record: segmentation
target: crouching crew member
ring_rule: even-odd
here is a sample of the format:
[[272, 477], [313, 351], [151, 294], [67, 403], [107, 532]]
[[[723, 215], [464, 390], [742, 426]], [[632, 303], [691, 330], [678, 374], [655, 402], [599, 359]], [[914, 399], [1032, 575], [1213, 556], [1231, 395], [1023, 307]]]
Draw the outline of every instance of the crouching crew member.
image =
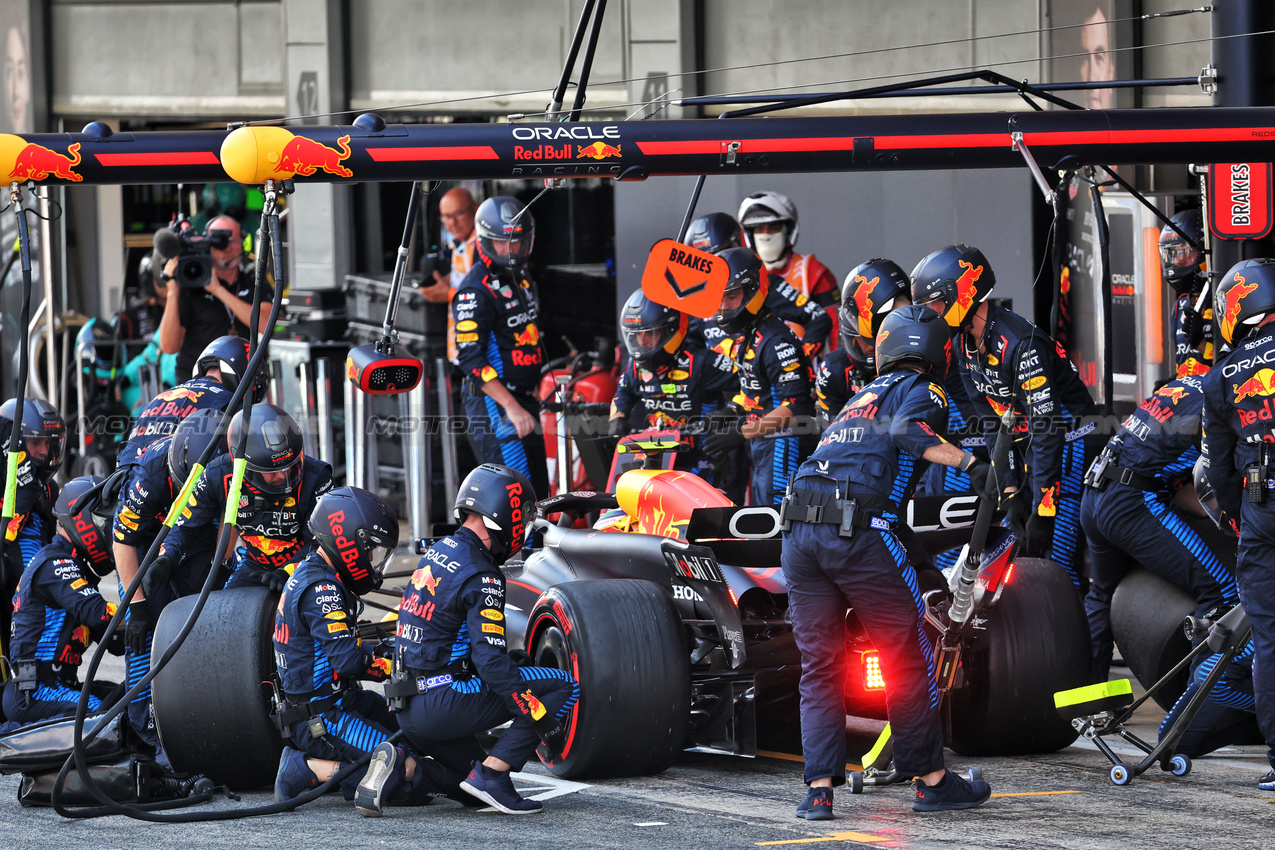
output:
[[506, 195], [484, 200], [476, 215], [478, 259], [461, 283], [452, 302], [459, 365], [466, 375], [464, 395], [470, 430], [483, 461], [509, 465], [530, 478], [540, 492], [549, 492], [543, 437], [536, 432], [540, 408], [536, 396], [545, 359], [537, 324], [537, 295], [525, 268], [534, 243], [534, 220], [519, 201]]
[[[651, 428], [686, 430], [701, 425], [704, 416], [721, 409], [739, 390], [733, 362], [727, 356], [686, 344], [688, 317], [675, 309], [648, 300], [640, 290], [630, 296], [623, 309], [620, 320], [624, 343], [632, 359], [621, 374], [611, 408], [609, 434], [619, 436]], [[691, 471], [710, 481], [715, 481], [712, 466], [695, 445], [696, 438], [687, 433], [683, 436], [692, 441], [692, 451], [676, 454], [675, 468]]]
[[[482, 464], [463, 480], [454, 508], [457, 521], [463, 523], [456, 533], [435, 543], [423, 556], [401, 600], [396, 643], [398, 673], [386, 694], [406, 701], [398, 715], [400, 726], [413, 745], [449, 767], [471, 760], [469, 773], [460, 786], [471, 795], [508, 814], [541, 812], [541, 803], [520, 797], [508, 774], [521, 768], [542, 740], [555, 747], [580, 691], [572, 676], [558, 669], [517, 666], [506, 650], [504, 602], [505, 580], [498, 566], [521, 549], [526, 529], [535, 513], [536, 493], [526, 475], [497, 464]], [[364, 815], [379, 813], [379, 802], [398, 779], [399, 753], [390, 745], [379, 746], [360, 788], [356, 804]], [[474, 735], [513, 720], [485, 759]]]
[[[7, 473], [9, 439], [14, 426], [19, 429], [14, 516], [6, 524], [0, 519], [0, 531], [5, 537], [4, 555], [0, 563], [0, 635], [7, 640], [10, 630], [13, 599], [18, 582], [26, 567], [39, 551], [53, 539], [55, 528], [50, 510], [57, 496], [57, 485], [51, 481], [61, 466], [66, 444], [66, 427], [59, 413], [43, 400], [24, 399], [23, 412], [18, 416], [16, 399], [9, 399], [0, 406], [0, 477]], [[3, 507], [4, 485], [0, 482], [0, 507]]]
[[947, 442], [941, 435], [947, 424], [947, 401], [938, 382], [946, 374], [951, 354], [951, 336], [945, 322], [924, 307], [906, 306], [892, 312], [882, 324], [875, 349], [879, 375], [850, 400], [825, 433], [814, 454], [801, 466], [779, 513], [785, 525], [781, 562], [789, 594], [789, 614], [802, 659], [800, 705], [805, 781], [812, 787], [796, 814], [809, 820], [832, 818], [832, 786], [845, 783], [844, 684], [847, 673], [845, 612], [853, 606], [873, 644], [881, 650], [882, 674], [888, 684], [887, 708], [894, 739], [894, 763], [900, 775], [917, 777], [915, 809], [924, 811], [973, 807], [987, 800], [991, 788], [981, 779], [970, 782], [943, 767], [943, 734], [931, 644], [920, 623], [924, 608], [915, 573], [893, 529], [927, 462], [963, 468], [980, 491], [986, 490], [990, 466]]
[[1191, 476], [1199, 454], [1200, 422], [1204, 401], [1204, 376], [1210, 368], [1198, 359], [1189, 359], [1181, 374], [1144, 400], [1107, 444], [1086, 475], [1080, 519], [1090, 550], [1091, 586], [1085, 601], [1093, 648], [1093, 682], [1107, 681], [1112, 654], [1111, 597], [1121, 580], [1139, 563], [1197, 600], [1195, 616], [1202, 617], [1218, 608], [1223, 613], [1239, 602], [1232, 570], [1217, 556], [1228, 548], [1206, 518], [1193, 518], [1173, 506], [1173, 497], [1182, 487], [1192, 487]]
[[994, 272], [980, 249], [957, 244], [940, 249], [924, 257], [912, 272], [912, 301], [932, 307], [959, 332], [956, 348], [969, 395], [976, 407], [988, 404], [995, 416], [984, 415], [986, 434], [995, 433], [999, 417], [1012, 408], [1022, 419], [1028, 498], [1021, 501], [1021, 510], [1029, 516], [1019, 524], [1024, 534], [1022, 554], [1033, 557], [1048, 557], [1066, 569], [1079, 593], [1087, 592], [1081, 554], [1080, 503], [1084, 474], [1097, 450], [1096, 423], [1081, 421], [1097, 412], [1091, 397], [1063, 348], [1027, 320], [987, 300], [995, 284]]
[[[328, 463], [306, 456], [299, 427], [289, 414], [280, 407], [260, 402], [251, 408], [251, 420], [242, 457], [246, 464], [238, 515], [238, 535], [242, 545], [235, 553], [235, 568], [225, 588], [259, 583], [281, 592], [292, 567], [309, 552], [311, 545], [305, 538], [305, 526], [318, 498], [332, 488], [332, 469]], [[160, 557], [176, 565], [193, 552], [192, 544], [222, 519], [232, 481], [234, 462], [240, 458], [238, 445], [242, 426], [242, 411], [232, 417], [227, 438], [231, 452], [211, 462], [192, 493], [192, 502], [166, 538]]]
[[[383, 500], [367, 490], [342, 486], [320, 497], [307, 525], [318, 547], [298, 565], [285, 586], [275, 616], [273, 640], [282, 698], [275, 717], [287, 744], [281, 756], [275, 786], [275, 801], [288, 801], [327, 780], [386, 741], [398, 727], [383, 697], [360, 688], [360, 680], [387, 681], [393, 665], [388, 657], [376, 657], [359, 643], [357, 620], [359, 597], [380, 587], [385, 566], [398, 546], [398, 518]], [[433, 783], [420, 757], [403, 753], [401, 760], [405, 776], [394, 801], [406, 804], [427, 802], [428, 795], [445, 791]], [[362, 773], [354, 772], [341, 783], [347, 799], [353, 799]]]
[[[4, 687], [3, 712], [10, 721], [25, 724], [75, 714], [82, 688], [77, 676], [84, 652], [93, 641], [100, 638], [117, 608], [98, 593], [99, 580], [113, 570], [108, 534], [87, 506], [75, 516], [69, 512], [73, 503], [102, 479], [86, 476], [67, 482], [53, 508], [58, 528], [52, 542], [40, 549], [23, 572], [14, 601], [10, 655], [14, 674]], [[117, 686], [113, 683], [96, 683], [88, 704], [90, 714], [103, 709], [103, 697]]]
[[[121, 597], [137, 576], [141, 559], [148, 553], [194, 465], [214, 436], [224, 415], [220, 410], [206, 409], [191, 414], [178, 425], [176, 431], [151, 443], [127, 470], [127, 476], [113, 521], [113, 549]], [[127, 683], [130, 688], [149, 672], [154, 627], [161, 612], [173, 599], [199, 592], [207, 575], [216, 543], [216, 529], [212, 524], [190, 531], [193, 540], [185, 559], [170, 568], [170, 560], [158, 559], [148, 570], [127, 607], [125, 628]], [[144, 741], [155, 750], [157, 761], [166, 762], [151, 709], [151, 690], [149, 685], [136, 695], [128, 708], [128, 720]], [[214, 458], [226, 452], [225, 439], [218, 440]]]
[[1275, 383], [1275, 259], [1252, 259], [1236, 264], [1214, 288], [1214, 314], [1221, 339], [1234, 349], [1212, 368], [1204, 380], [1203, 451], [1208, 479], [1213, 488], [1224, 524], [1239, 535], [1236, 575], [1240, 599], [1251, 622], [1254, 653], [1253, 670], [1257, 721], [1268, 747], [1271, 770], [1258, 781], [1260, 790], [1275, 791], [1275, 497], [1275, 474], [1271, 442], [1275, 437], [1271, 390]]
[[814, 416], [814, 373], [798, 339], [766, 306], [770, 275], [756, 255], [747, 248], [733, 248], [719, 255], [727, 261], [730, 275], [719, 312], [714, 316], [717, 325], [735, 337], [733, 358], [737, 368], [740, 390], [734, 401], [744, 415], [705, 439], [702, 451], [717, 462], [735, 448], [747, 445], [752, 463], [751, 504], [778, 505], [786, 487], [817, 438]]

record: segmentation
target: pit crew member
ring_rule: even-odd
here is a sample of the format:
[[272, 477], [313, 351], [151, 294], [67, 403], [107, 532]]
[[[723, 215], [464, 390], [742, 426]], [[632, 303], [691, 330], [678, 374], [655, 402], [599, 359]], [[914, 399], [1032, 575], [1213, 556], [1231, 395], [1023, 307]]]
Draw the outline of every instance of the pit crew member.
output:
[[893, 529], [922, 471], [930, 461], [964, 469], [981, 491], [986, 489], [989, 465], [949, 443], [942, 435], [947, 423], [948, 404], [940, 383], [950, 364], [952, 343], [948, 326], [926, 307], [904, 306], [887, 315], [876, 339], [877, 376], [849, 401], [824, 434], [815, 452], [801, 465], [779, 512], [785, 525], [781, 561], [789, 595], [789, 615], [802, 659], [800, 698], [802, 741], [808, 794], [796, 815], [813, 820], [832, 819], [832, 787], [845, 783], [844, 684], [847, 668], [845, 626], [846, 609], [855, 608], [873, 644], [881, 650], [882, 673], [887, 683], [887, 710], [894, 735], [894, 766], [904, 776], [917, 776], [915, 810], [932, 810], [976, 807], [987, 799], [991, 789], [982, 779], [969, 782], [944, 768], [942, 730], [932, 648], [919, 622], [924, 608], [915, 573]]
[[[1159, 240], [1162, 274], [1174, 297], [1172, 316], [1175, 364], [1180, 368], [1190, 359], [1200, 359], [1201, 353], [1211, 364], [1213, 356], [1212, 326], [1213, 318], [1212, 303], [1206, 303], [1199, 314], [1193, 309], [1207, 283], [1207, 264], [1199, 249], [1167, 225], [1162, 229]], [[1171, 220], [1198, 244], [1203, 244], [1204, 232], [1201, 210], [1191, 208], [1174, 215]]]
[[1239, 602], [1230, 560], [1221, 558], [1229, 548], [1206, 518], [1195, 518], [1174, 506], [1173, 498], [1182, 487], [1192, 487], [1191, 478], [1199, 452], [1200, 420], [1204, 402], [1204, 377], [1209, 370], [1201, 351], [1213, 341], [1201, 339], [1195, 358], [1187, 358], [1190, 374], [1180, 374], [1143, 401], [1103, 449], [1086, 475], [1080, 519], [1090, 552], [1091, 585], [1085, 601], [1093, 648], [1093, 681], [1107, 681], [1112, 654], [1111, 596], [1126, 574], [1140, 564], [1197, 600], [1196, 617], [1225, 612]]
[[940, 313], [950, 326], [960, 331], [955, 345], [962, 375], [974, 407], [991, 406], [982, 418], [989, 436], [997, 429], [998, 417], [1011, 408], [1019, 415], [1023, 430], [1014, 432], [1025, 457], [1027, 495], [1015, 499], [1029, 516], [1022, 522], [1024, 555], [1036, 557], [1047, 556], [1066, 569], [1079, 593], [1086, 593], [1081, 554], [1080, 501], [1084, 473], [1097, 449], [1097, 426], [1090, 417], [1097, 411], [1087, 389], [1063, 348], [1021, 316], [986, 301], [995, 284], [995, 274], [981, 250], [959, 244], [941, 248], [922, 259], [912, 272], [913, 303], [928, 305]]
[[1221, 512], [1223, 526], [1239, 533], [1236, 573], [1239, 596], [1252, 624], [1253, 668], [1257, 722], [1266, 741], [1272, 769], [1259, 780], [1260, 790], [1275, 791], [1275, 500], [1270, 497], [1275, 484], [1269, 447], [1275, 436], [1271, 426], [1275, 412], [1271, 398], [1275, 389], [1275, 341], [1275, 259], [1249, 259], [1234, 265], [1214, 288], [1213, 306], [1221, 341], [1234, 349], [1216, 363], [1204, 379], [1203, 448], [1204, 464]]
[[826, 347], [835, 348], [839, 340], [838, 305], [840, 293], [834, 274], [811, 254], [802, 255], [794, 251], [800, 230], [796, 207], [787, 196], [771, 191], [750, 194], [741, 203], [737, 216], [744, 232], [746, 246], [755, 250], [773, 277], [780, 278], [803, 298], [808, 300], [827, 316], [828, 325], [806, 326], [803, 333], [790, 324], [790, 328], [808, 345], [808, 353], [814, 358]]
[[[389, 657], [378, 657], [359, 643], [357, 619], [361, 596], [381, 586], [384, 569], [398, 544], [399, 521], [388, 505], [376, 495], [360, 488], [342, 487], [327, 492], [317, 502], [307, 525], [318, 547], [300, 562], [285, 586], [275, 615], [273, 641], [281, 694], [275, 717], [287, 744], [280, 758], [275, 785], [275, 801], [288, 801], [325, 781], [387, 740], [399, 727], [382, 696], [360, 688], [359, 681], [387, 681], [393, 665]], [[405, 776], [397, 791], [396, 802], [424, 804], [430, 794], [447, 790], [433, 783], [430, 772], [438, 765], [400, 748], [400, 761]], [[347, 799], [354, 799], [362, 772], [354, 772], [341, 783]], [[459, 774], [451, 781], [451, 791], [458, 792]]]
[[454, 315], [451, 310], [451, 305], [458, 287], [475, 263], [477, 233], [475, 227], [475, 216], [478, 205], [470, 191], [462, 187], [456, 187], [445, 193], [439, 201], [439, 215], [445, 229], [452, 240], [450, 273], [446, 276], [435, 270], [430, 282], [419, 287], [420, 292], [427, 302], [448, 305], [447, 332], [447, 354], [449, 361], [455, 363], [457, 359]]
[[[247, 462], [238, 514], [239, 547], [236, 551], [234, 570], [225, 588], [261, 583], [277, 592], [282, 590], [291, 568], [307, 554], [312, 545], [306, 537], [306, 524], [318, 498], [332, 488], [332, 469], [328, 463], [306, 456], [298, 425], [286, 411], [274, 405], [260, 403], [252, 406], [250, 425], [242, 458]], [[207, 529], [219, 524], [226, 508], [226, 500], [232, 482], [234, 461], [240, 458], [238, 445], [243, 421], [242, 411], [234, 414], [226, 436], [231, 452], [211, 461], [192, 493], [192, 504], [183, 513], [167, 537], [160, 554], [169, 569], [190, 555]]]
[[[519, 770], [541, 741], [554, 747], [579, 696], [578, 684], [568, 673], [555, 669], [515, 665], [506, 648], [504, 602], [505, 580], [498, 566], [522, 548], [525, 532], [535, 512], [536, 494], [528, 477], [510, 467], [482, 463], [462, 483], [454, 506], [455, 519], [462, 524], [455, 534], [439, 540], [425, 553], [403, 594], [397, 628], [395, 681], [386, 690], [387, 695], [406, 702], [398, 712], [399, 724], [418, 752], [427, 753], [448, 767], [472, 761], [460, 788], [506, 814], [539, 813], [542, 804], [520, 797], [509, 777], [510, 770]], [[399, 777], [399, 754], [391, 745], [380, 745], [359, 788], [357, 805], [363, 813], [375, 812]], [[511, 720], [511, 724], [485, 759], [474, 735]]]
[[[16, 399], [9, 399], [0, 406], [0, 476], [7, 475], [9, 441], [15, 422], [19, 429], [14, 516], [6, 525], [0, 520], [0, 531], [5, 537], [4, 557], [0, 562], [0, 636], [8, 639], [10, 628], [13, 597], [19, 580], [32, 558], [52, 540], [55, 530], [50, 510], [57, 497], [57, 485], [51, 481], [61, 466], [66, 444], [66, 427], [60, 415], [52, 406], [41, 400], [26, 398], [23, 404], [22, 416], [18, 417]], [[4, 499], [3, 484], [0, 484], [0, 507]]]
[[733, 248], [720, 254], [728, 263], [730, 277], [715, 322], [734, 337], [734, 358], [741, 388], [733, 402], [744, 414], [710, 435], [704, 441], [702, 451], [717, 463], [736, 447], [747, 445], [752, 465], [751, 504], [779, 505], [787, 484], [815, 443], [817, 426], [814, 417], [814, 373], [798, 340], [766, 306], [770, 277], [760, 259], [748, 248]]
[[483, 462], [505, 463], [530, 478], [539, 492], [549, 492], [543, 439], [536, 431], [540, 406], [535, 396], [545, 358], [537, 324], [537, 294], [525, 267], [534, 243], [534, 220], [519, 201], [506, 195], [484, 200], [476, 215], [478, 259], [457, 290], [453, 305], [459, 366], [466, 374], [464, 397], [469, 426]]
[[[107, 531], [87, 507], [72, 516], [71, 504], [102, 479], [85, 476], [66, 483], [53, 507], [57, 528], [53, 541], [39, 550], [23, 571], [13, 605], [12, 638], [10, 648], [14, 676], [5, 685], [3, 697], [4, 715], [12, 722], [26, 724], [75, 714], [81, 689], [77, 674], [86, 648], [103, 634], [117, 607], [103, 598], [97, 590], [101, 578], [113, 570]], [[103, 708], [103, 697], [117, 686], [113, 683], [98, 683], [87, 705], [91, 714]]]
[[[632, 359], [621, 374], [611, 408], [609, 434], [618, 436], [651, 428], [691, 430], [701, 426], [705, 416], [723, 408], [738, 391], [738, 381], [733, 363], [728, 356], [686, 344], [688, 317], [672, 308], [649, 301], [639, 289], [630, 296], [621, 313], [620, 322], [624, 343]], [[714, 482], [711, 466], [701, 452], [694, 450], [676, 454], [675, 468], [691, 471]]]

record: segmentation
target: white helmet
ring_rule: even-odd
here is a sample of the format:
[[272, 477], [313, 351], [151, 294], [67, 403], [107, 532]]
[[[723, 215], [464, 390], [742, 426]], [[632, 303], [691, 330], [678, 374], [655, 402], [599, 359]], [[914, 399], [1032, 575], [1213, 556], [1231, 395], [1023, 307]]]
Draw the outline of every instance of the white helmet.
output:
[[[787, 196], [773, 191], [750, 194], [741, 203], [737, 217], [744, 231], [746, 243], [768, 264], [778, 262], [796, 245], [799, 231], [798, 215], [795, 207]], [[758, 245], [754, 235], [755, 226], [779, 221], [785, 225], [783, 245]]]

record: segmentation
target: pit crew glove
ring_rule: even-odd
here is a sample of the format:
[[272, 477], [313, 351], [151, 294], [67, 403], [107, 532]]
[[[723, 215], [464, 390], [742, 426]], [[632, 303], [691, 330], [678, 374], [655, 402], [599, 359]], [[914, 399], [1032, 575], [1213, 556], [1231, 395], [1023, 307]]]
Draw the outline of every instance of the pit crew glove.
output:
[[716, 423], [719, 427], [704, 438], [701, 444], [701, 451], [712, 460], [718, 462], [729, 456], [732, 451], [746, 445], [747, 440], [742, 433], [742, 425], [744, 420], [740, 418], [726, 423]]
[[275, 593], [282, 593], [290, 575], [285, 570], [270, 570], [262, 571], [258, 577], [262, 584]]
[[393, 664], [391, 659], [382, 657], [374, 659], [367, 669], [366, 674], [367, 678], [378, 682], [385, 681], [391, 678], [393, 673]]
[[1042, 516], [1034, 512], [1026, 521], [1023, 553], [1028, 557], [1045, 557], [1051, 547], [1054, 530], [1054, 516]]
[[997, 502], [999, 497], [996, 479], [992, 474], [992, 466], [988, 463], [976, 460], [966, 471], [971, 483], [971, 487], [981, 498]]
[[171, 575], [174, 564], [172, 557], [166, 554], [162, 554], [155, 558], [143, 576], [142, 582], [143, 590], [148, 596], [156, 594], [156, 590], [166, 585]]
[[1202, 315], [1194, 310], [1192, 306], [1186, 306], [1182, 313], [1182, 325], [1184, 334], [1192, 347], [1198, 346], [1203, 341], [1204, 333], [1204, 321]]
[[534, 666], [534, 661], [528, 653], [521, 649], [512, 649], [507, 653], [516, 666], [525, 667]]
[[125, 638], [128, 650], [134, 657], [144, 656], [147, 652], [147, 643], [154, 630], [156, 620], [148, 603], [145, 599], [133, 601], [129, 605], [127, 611], [127, 621], [125, 633]]

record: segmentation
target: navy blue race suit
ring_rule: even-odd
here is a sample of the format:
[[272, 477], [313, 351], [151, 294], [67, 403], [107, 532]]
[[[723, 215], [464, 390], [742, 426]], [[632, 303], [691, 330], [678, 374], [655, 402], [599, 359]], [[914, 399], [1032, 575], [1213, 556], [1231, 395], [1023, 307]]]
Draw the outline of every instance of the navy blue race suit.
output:
[[[151, 443], [133, 462], [123, 486], [113, 522], [113, 537], [116, 542], [136, 548], [139, 563], [143, 560], [160, 531], [170, 508], [180, 491], [171, 480], [167, 460], [172, 436], [163, 436]], [[170, 601], [200, 591], [215, 550], [216, 528], [209, 524], [188, 530], [192, 540], [186, 557], [165, 578], [152, 569], [145, 578], [145, 589], [134, 598], [144, 598], [156, 619]], [[149, 686], [137, 694], [128, 709], [129, 718], [135, 729], [153, 745], [158, 739], [150, 704], [151, 690]], [[146, 651], [139, 656], [126, 649], [127, 686], [131, 688], [150, 671], [151, 640], [147, 640]], [[125, 589], [121, 582], [120, 595], [122, 599]]]
[[630, 432], [652, 428], [681, 430], [692, 445], [692, 451], [677, 453], [674, 468], [690, 471], [715, 483], [712, 465], [696, 447], [696, 439], [688, 433], [702, 424], [704, 417], [722, 408], [738, 391], [739, 383], [733, 362], [725, 355], [697, 347], [683, 349], [651, 369], [631, 359], [621, 374], [611, 408], [611, 418], [625, 417]]
[[733, 401], [748, 417], [762, 417], [778, 407], [787, 406], [794, 414], [788, 426], [779, 431], [749, 440], [748, 447], [752, 466], [751, 503], [758, 505], [779, 505], [790, 480], [814, 444], [814, 373], [800, 342], [777, 316], [763, 316], [754, 329], [735, 338], [734, 360], [737, 367], [740, 391]]
[[481, 390], [484, 384], [498, 379], [526, 412], [539, 422], [539, 403], [536, 397], [545, 356], [537, 324], [537, 299], [534, 284], [525, 274], [514, 278], [509, 271], [490, 268], [478, 253], [473, 266], [458, 288], [451, 307], [456, 329], [457, 361], [466, 378], [464, 396], [471, 436], [475, 439], [482, 461], [503, 464], [521, 472], [529, 478], [538, 494], [548, 494], [549, 486], [543, 436], [535, 430], [520, 439], [504, 408]]
[[[383, 696], [359, 687], [360, 680], [385, 681], [392, 667], [388, 658], [377, 658], [360, 644], [357, 634], [358, 598], [344, 586], [334, 568], [317, 552], [312, 552], [296, 567], [284, 588], [275, 614], [273, 636], [275, 661], [287, 709], [294, 718], [283, 731], [289, 743], [308, 757], [339, 762], [342, 768], [372, 751], [399, 728]], [[417, 770], [409, 787], [398, 786], [393, 800], [411, 800], [419, 790], [442, 791], [429, 784], [425, 770]], [[341, 783], [346, 798], [351, 800], [362, 775], [357, 771]], [[457, 788], [464, 774], [458, 774], [453, 785]]]
[[[332, 468], [325, 462], [304, 455], [301, 480], [298, 490], [277, 504], [273, 497], [258, 493], [244, 480], [237, 520], [240, 545], [236, 551], [234, 570], [225, 588], [263, 583], [267, 572], [291, 568], [313, 549], [306, 526], [317, 499], [332, 488]], [[207, 529], [218, 527], [225, 512], [227, 495], [233, 478], [233, 458], [228, 454], [219, 456], [211, 462], [191, 494], [193, 504], [187, 507], [165, 540], [161, 551], [179, 564], [196, 550], [192, 548], [206, 539]]]
[[821, 361], [816, 371], [816, 404], [822, 420], [829, 422], [837, 416], [846, 403], [862, 386], [870, 381], [873, 376], [865, 374], [850, 358], [844, 348], [839, 347], [830, 351]]
[[1084, 593], [1084, 583], [1079, 516], [1083, 476], [1097, 447], [1097, 429], [1094, 421], [1084, 421], [1097, 412], [1091, 397], [1063, 348], [1027, 320], [1002, 307], [988, 303], [981, 353], [968, 334], [962, 334], [956, 347], [971, 402], [982, 415], [984, 434], [993, 435], [999, 426], [998, 417], [1011, 407], [1021, 418], [1021, 430], [1015, 430], [1016, 445], [1024, 457], [1025, 486], [1030, 496], [1031, 513], [1053, 518], [1053, 535], [1048, 557], [1066, 569], [1077, 589]]
[[[1189, 481], [1197, 457], [1204, 390], [1203, 372], [1174, 379], [1141, 403], [1104, 449], [1107, 471], [1097, 487], [1087, 486], [1082, 498], [1081, 523], [1090, 549], [1091, 587], [1085, 601], [1093, 645], [1093, 681], [1106, 681], [1112, 654], [1110, 611], [1112, 593], [1128, 572], [1140, 564], [1196, 599], [1196, 617], [1224, 604], [1228, 609], [1239, 602], [1231, 565], [1234, 551], [1207, 519], [1181, 513], [1171, 505], [1173, 494]], [[1103, 459], [1098, 460], [1095, 468], [1103, 468]]]
[[[1253, 668], [1257, 721], [1269, 748], [1268, 759], [1275, 768], [1275, 500], [1270, 496], [1275, 488], [1275, 477], [1267, 467], [1275, 434], [1275, 326], [1262, 325], [1210, 370], [1204, 381], [1203, 450], [1207, 472], [1226, 525], [1239, 534], [1236, 575], [1240, 598], [1252, 624]], [[1253, 501], [1244, 488], [1246, 470], [1251, 468], [1252, 490], [1262, 501]]]
[[[782, 320], [802, 327], [806, 338], [817, 341], [811, 343], [811, 347], [821, 346], [833, 329], [832, 315], [822, 306], [801, 293], [782, 278], [772, 273], [768, 275], [770, 285], [763, 309]], [[734, 338], [718, 327], [712, 318], [704, 319], [691, 317], [688, 326], [688, 347], [702, 344], [705, 348], [727, 354], [732, 354]]]
[[[942, 388], [924, 375], [900, 369], [878, 377], [856, 394], [827, 429], [813, 455], [800, 466], [792, 487], [793, 503], [823, 506], [824, 514], [809, 521], [793, 521], [783, 540], [781, 562], [789, 593], [789, 615], [802, 657], [800, 708], [806, 783], [830, 776], [836, 785], [845, 782], [844, 685], [847, 674], [846, 610], [853, 607], [880, 655], [883, 676], [888, 684], [887, 709], [894, 735], [894, 764], [903, 776], [925, 775], [943, 767], [943, 738], [931, 641], [922, 628], [924, 605], [915, 573], [893, 529], [925, 466], [923, 452], [946, 441], [940, 436], [947, 424], [948, 404]], [[861, 524], [848, 539], [826, 512], [853, 498]]]
[[[50, 511], [60, 489], [55, 483], [41, 484], [29, 476], [25, 481], [19, 476], [14, 517], [6, 524], [0, 519], [0, 532], [5, 535], [4, 559], [0, 561], [0, 633], [6, 644], [10, 631], [13, 598], [19, 581], [26, 567], [39, 551], [52, 540], [57, 527]], [[0, 507], [3, 506], [3, 484], [0, 482]]]
[[[1231, 744], [1248, 744], [1261, 737], [1254, 714], [1253, 646], [1250, 640], [1234, 658], [1213, 688], [1174, 749], [1174, 753], [1182, 753], [1194, 759]], [[1193, 672], [1191, 682], [1160, 724], [1158, 735], [1162, 738], [1185, 709], [1190, 700], [1203, 685], [1204, 681], [1223, 656], [1216, 654], [1208, 657]]]
[[[1180, 294], [1174, 302], [1171, 320], [1174, 336], [1175, 367], [1181, 367], [1190, 360], [1201, 358], [1201, 353], [1196, 346], [1192, 345], [1184, 326], [1184, 314], [1187, 307], [1193, 308], [1199, 296], [1199, 292]], [[1209, 298], [1201, 314], [1202, 324], [1206, 340], [1203, 355], [1205, 362], [1212, 362], [1214, 357], [1213, 328], [1213, 307]]]
[[196, 377], [184, 383], [158, 394], [139, 414], [127, 441], [120, 451], [117, 462], [121, 466], [133, 463], [151, 443], [174, 432], [182, 420], [199, 410], [208, 409], [224, 411], [234, 394], [213, 377]]
[[[93, 641], [100, 638], [116, 609], [97, 592], [100, 579], [87, 564], [82, 564], [69, 539], [59, 534], [31, 560], [21, 578], [13, 605], [12, 638], [9, 653], [15, 675], [5, 685], [3, 697], [4, 715], [11, 721], [25, 724], [75, 714], [80, 694], [78, 671], [84, 652]], [[101, 692], [89, 698], [88, 711], [96, 714], [102, 707]], [[115, 685], [103, 682], [108, 689]]]
[[513, 719], [510, 725], [490, 753], [519, 771], [536, 748], [541, 735], [566, 722], [579, 697], [579, 686], [570, 675], [557, 669], [517, 666], [507, 653], [504, 608], [505, 580], [486, 547], [471, 530], [464, 528], [438, 541], [423, 556], [401, 600], [396, 642], [398, 675], [415, 684], [416, 691], [399, 714], [400, 726], [419, 751], [430, 755], [451, 769], [467, 772], [471, 762], [484, 758], [474, 735]]

